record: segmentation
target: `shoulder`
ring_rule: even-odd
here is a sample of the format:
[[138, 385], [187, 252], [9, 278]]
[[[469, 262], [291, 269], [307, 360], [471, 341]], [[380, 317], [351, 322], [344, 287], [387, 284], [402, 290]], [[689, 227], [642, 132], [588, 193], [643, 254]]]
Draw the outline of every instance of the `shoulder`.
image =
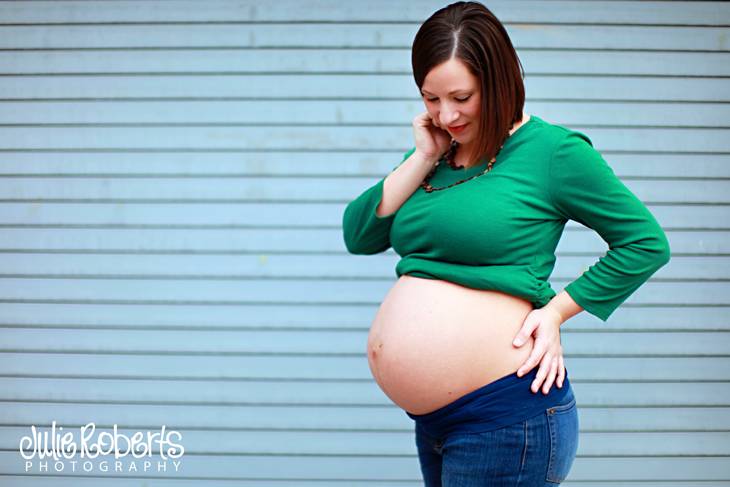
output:
[[587, 134], [577, 130], [555, 123], [540, 118], [533, 136], [542, 142], [544, 148], [552, 155], [557, 150], [562, 147], [571, 146], [581, 147], [582, 146], [592, 148], [594, 144]]

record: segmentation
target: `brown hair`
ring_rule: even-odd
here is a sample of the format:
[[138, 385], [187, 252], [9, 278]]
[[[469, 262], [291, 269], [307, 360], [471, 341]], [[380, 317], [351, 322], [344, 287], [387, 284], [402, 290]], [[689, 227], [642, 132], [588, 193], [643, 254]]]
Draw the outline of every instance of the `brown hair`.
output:
[[485, 157], [487, 161], [494, 157], [506, 138], [513, 124], [521, 120], [525, 96], [523, 68], [505, 28], [489, 9], [480, 3], [459, 1], [438, 10], [422, 24], [415, 37], [412, 47], [412, 62], [413, 74], [420, 93], [426, 76], [432, 68], [454, 57], [463, 61], [471, 72], [479, 79], [481, 94], [481, 118], [477, 132], [478, 140], [469, 158], [469, 165]]

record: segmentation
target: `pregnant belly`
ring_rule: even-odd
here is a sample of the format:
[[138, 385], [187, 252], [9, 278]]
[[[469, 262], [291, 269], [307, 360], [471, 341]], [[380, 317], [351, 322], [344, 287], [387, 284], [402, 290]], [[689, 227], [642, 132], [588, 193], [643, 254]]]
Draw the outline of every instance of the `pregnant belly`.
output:
[[372, 324], [368, 338], [368, 362], [373, 376], [381, 389], [399, 407], [414, 414], [424, 414], [435, 410], [478, 388], [516, 371], [529, 358], [535, 340], [530, 336], [528, 343], [519, 348], [513, 346], [512, 341], [533, 307], [529, 301], [500, 292], [472, 289], [446, 281], [403, 275], [389, 291], [380, 307]]

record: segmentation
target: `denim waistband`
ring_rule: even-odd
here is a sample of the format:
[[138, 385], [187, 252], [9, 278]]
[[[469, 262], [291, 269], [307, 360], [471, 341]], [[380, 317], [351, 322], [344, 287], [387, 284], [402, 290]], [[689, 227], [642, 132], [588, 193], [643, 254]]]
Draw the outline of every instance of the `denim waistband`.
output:
[[519, 378], [516, 372], [509, 374], [479, 388], [434, 411], [424, 414], [415, 414], [405, 411], [408, 416], [416, 422], [418, 426], [429, 435], [437, 438], [444, 437], [449, 434], [469, 432], [476, 433], [495, 430], [525, 420], [543, 412], [549, 407], [569, 402], [574, 397], [567, 370], [561, 389], [553, 382], [547, 395], [542, 393], [542, 383], [536, 394], [530, 388], [540, 366], [536, 365], [531, 371]]

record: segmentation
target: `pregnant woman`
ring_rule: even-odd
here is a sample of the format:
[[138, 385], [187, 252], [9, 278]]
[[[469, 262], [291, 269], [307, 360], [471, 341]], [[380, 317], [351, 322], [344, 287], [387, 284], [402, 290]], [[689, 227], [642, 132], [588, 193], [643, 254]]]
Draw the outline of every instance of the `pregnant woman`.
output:
[[[352, 254], [375, 254], [391, 248], [401, 257], [395, 269], [398, 279], [385, 297], [372, 324], [367, 345], [369, 367], [381, 390], [415, 422], [415, 442], [425, 486], [555, 486], [567, 478], [578, 448], [578, 412], [559, 341], [561, 323], [583, 310], [604, 320], [671, 257], [665, 232], [645, 206], [617, 177], [586, 135], [523, 112], [525, 94], [520, 63], [503, 24], [479, 2], [458, 2], [435, 12], [419, 29], [412, 46], [412, 71], [427, 111], [413, 119], [414, 145], [392, 171], [348, 204], [342, 217], [345, 248]], [[547, 281], [554, 267], [556, 247], [569, 218], [595, 230], [610, 245], [607, 253], [557, 294]]]

